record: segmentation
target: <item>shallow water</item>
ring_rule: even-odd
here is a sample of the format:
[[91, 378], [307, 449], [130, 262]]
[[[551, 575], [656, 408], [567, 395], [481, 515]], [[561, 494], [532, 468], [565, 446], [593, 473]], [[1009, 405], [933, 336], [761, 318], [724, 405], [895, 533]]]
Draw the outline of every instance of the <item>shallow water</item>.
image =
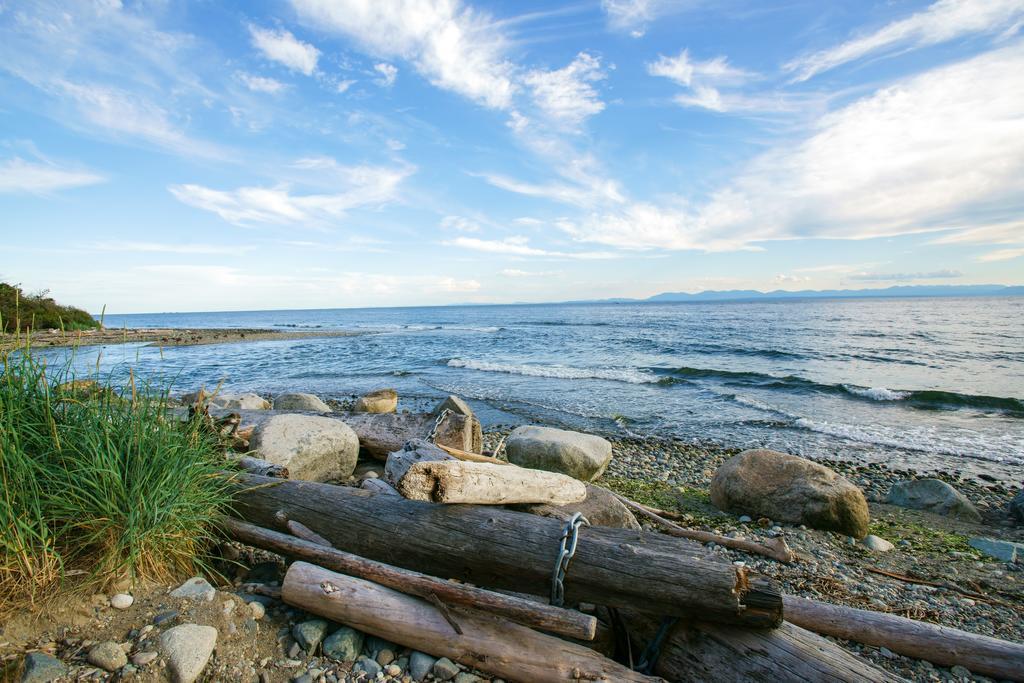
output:
[[[742, 447], [764, 445], [813, 456], [859, 457], [922, 469], [948, 468], [1020, 481], [1024, 468], [1024, 298], [869, 299], [649, 304], [588, 304], [284, 311], [107, 316], [109, 327], [261, 327], [284, 330], [339, 329], [366, 332], [358, 336], [168, 348], [129, 346], [103, 346], [99, 370], [123, 380], [129, 366], [145, 377], [172, 379], [182, 392], [203, 384], [261, 391], [305, 390], [329, 396], [344, 396], [385, 385], [397, 388], [404, 397], [434, 398], [453, 391], [471, 399], [487, 423], [541, 421], [606, 432], [676, 437]], [[81, 369], [96, 369], [98, 347], [76, 352]]]

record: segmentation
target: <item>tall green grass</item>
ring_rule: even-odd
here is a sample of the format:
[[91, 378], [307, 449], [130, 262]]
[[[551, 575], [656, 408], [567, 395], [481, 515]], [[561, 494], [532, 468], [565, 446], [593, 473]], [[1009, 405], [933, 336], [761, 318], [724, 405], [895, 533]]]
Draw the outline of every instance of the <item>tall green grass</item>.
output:
[[168, 392], [130, 386], [121, 393], [95, 381], [75, 382], [68, 365], [50, 369], [27, 348], [3, 355], [0, 382], [0, 610], [18, 603], [31, 602], [60, 585], [71, 573], [85, 577], [87, 585], [101, 585], [124, 579], [165, 581], [194, 570], [202, 558], [219, 510], [229, 503], [224, 460], [215, 436], [197, 420], [184, 423], [167, 418]]

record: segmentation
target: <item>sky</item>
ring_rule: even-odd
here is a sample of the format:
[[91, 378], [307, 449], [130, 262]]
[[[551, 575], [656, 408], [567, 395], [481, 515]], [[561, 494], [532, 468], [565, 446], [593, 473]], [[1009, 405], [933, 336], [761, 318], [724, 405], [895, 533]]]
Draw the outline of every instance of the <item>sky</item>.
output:
[[154, 0], [0, 0], [0, 278], [86, 308], [116, 313], [523, 302], [647, 296], [668, 290], [869, 288], [905, 284], [1024, 284], [1024, 0], [589, 0], [585, 1], [385, 0], [280, 0], [233, 2]]

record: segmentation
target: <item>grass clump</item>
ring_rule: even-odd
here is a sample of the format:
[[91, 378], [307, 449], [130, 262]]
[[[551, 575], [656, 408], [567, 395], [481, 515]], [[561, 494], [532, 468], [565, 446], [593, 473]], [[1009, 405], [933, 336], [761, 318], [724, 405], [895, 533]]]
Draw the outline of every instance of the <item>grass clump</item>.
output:
[[27, 350], [3, 356], [0, 379], [0, 610], [32, 602], [61, 584], [69, 574], [85, 575], [85, 585], [103, 585], [126, 578], [163, 581], [197, 569], [219, 510], [229, 502], [223, 459], [215, 439], [198, 420], [183, 424], [166, 418], [168, 394], [131, 390], [120, 393], [102, 385], [74, 382], [67, 365], [55, 374]]
[[25, 294], [19, 286], [0, 282], [0, 332], [5, 334], [43, 329], [58, 329], [66, 331], [88, 330], [100, 327], [100, 322], [86, 311], [70, 306], [57, 304], [45, 290], [34, 294]]

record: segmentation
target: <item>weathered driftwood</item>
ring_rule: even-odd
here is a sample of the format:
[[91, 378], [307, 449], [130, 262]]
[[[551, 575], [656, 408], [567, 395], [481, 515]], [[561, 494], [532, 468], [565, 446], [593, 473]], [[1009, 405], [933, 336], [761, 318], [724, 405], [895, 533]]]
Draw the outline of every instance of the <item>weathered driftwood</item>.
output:
[[409, 468], [414, 464], [420, 462], [443, 461], [454, 461], [455, 458], [436, 445], [421, 439], [414, 439], [404, 444], [400, 449], [389, 454], [385, 463], [384, 476], [385, 480], [393, 486], [397, 487]]
[[456, 503], [495, 505], [523, 503], [546, 503], [562, 505], [583, 501], [587, 496], [587, 488], [582, 482], [563, 474], [511, 466], [499, 466], [487, 463], [451, 460], [447, 461], [421, 462], [412, 465], [398, 484], [398, 492], [409, 499], [451, 504]]
[[435, 431], [434, 439], [436, 443], [462, 450], [473, 443], [473, 418], [453, 413], [449, 411], [436, 424], [436, 418], [431, 414], [396, 414], [347, 413], [339, 417], [356, 433], [362, 449], [375, 458], [385, 460], [390, 453], [400, 450], [406, 442], [416, 439], [426, 439]]
[[378, 478], [367, 478], [362, 481], [361, 486], [362, 489], [376, 493], [396, 496], [400, 495], [398, 491], [386, 481]]
[[1024, 681], [1024, 645], [1005, 641], [952, 628], [918, 621], [890, 614], [825, 603], [793, 596], [785, 596], [786, 620], [812, 631], [869, 645], [882, 646], [899, 654], [929, 661], [940, 666], [948, 667], [960, 665], [975, 673], [1005, 680]]
[[448, 606], [448, 617], [459, 625], [460, 634], [437, 608], [428, 602], [364, 580], [335, 573], [305, 562], [295, 562], [289, 569], [283, 582], [282, 597], [286, 603], [388, 640], [437, 656], [442, 656], [502, 677], [539, 683], [561, 683], [574, 680], [650, 683], [659, 679], [636, 673], [584, 647], [475, 610]]
[[[838, 645], [820, 636], [789, 623], [770, 631], [738, 628], [722, 624], [688, 623], [681, 620], [669, 630], [655, 663], [654, 672], [671, 681], [682, 683], [770, 681], [774, 683], [838, 682], [843, 683], [888, 682], [905, 680], [852, 655]], [[661, 618], [623, 609], [621, 613], [632, 643], [634, 660], [638, 660], [657, 633], [662, 623]]]
[[335, 571], [366, 579], [399, 591], [428, 599], [433, 595], [445, 603], [473, 607], [502, 616], [524, 625], [573, 638], [590, 641], [595, 636], [597, 621], [595, 617], [572, 610], [557, 607], [483, 589], [474, 586], [447, 581], [346, 553], [295, 533], [297, 522], [289, 521], [289, 528], [298, 538], [228, 518], [224, 523], [224, 529], [230, 537], [243, 543], [307, 561]]
[[[260, 526], [275, 527], [275, 513], [280, 510], [324, 537], [340, 550], [443, 578], [455, 578], [484, 587], [547, 594], [564, 526], [561, 521], [490, 507], [440, 505], [306, 481], [272, 479], [244, 474], [238, 476], [234, 514]], [[642, 609], [678, 615], [698, 613], [705, 619], [763, 627], [777, 626], [782, 620], [781, 596], [773, 582], [716, 558], [700, 545], [655, 533], [597, 527], [581, 528], [579, 543], [564, 583], [567, 603], [585, 602]]]
[[287, 467], [254, 457], [242, 455], [230, 458], [242, 469], [248, 473], [277, 478], [289, 478], [289, 473]]
[[646, 507], [612, 491], [612, 495], [625, 505], [662, 526], [670, 535], [702, 542], [712, 542], [726, 547], [762, 555], [787, 563], [794, 561], [796, 556], [782, 537], [776, 537], [763, 542], [732, 538], [709, 532], [684, 528], [662, 517]]
[[494, 457], [450, 447], [443, 444], [436, 445], [449, 455], [459, 460], [474, 462], [487, 463], [499, 465], [511, 466], [511, 463]]

